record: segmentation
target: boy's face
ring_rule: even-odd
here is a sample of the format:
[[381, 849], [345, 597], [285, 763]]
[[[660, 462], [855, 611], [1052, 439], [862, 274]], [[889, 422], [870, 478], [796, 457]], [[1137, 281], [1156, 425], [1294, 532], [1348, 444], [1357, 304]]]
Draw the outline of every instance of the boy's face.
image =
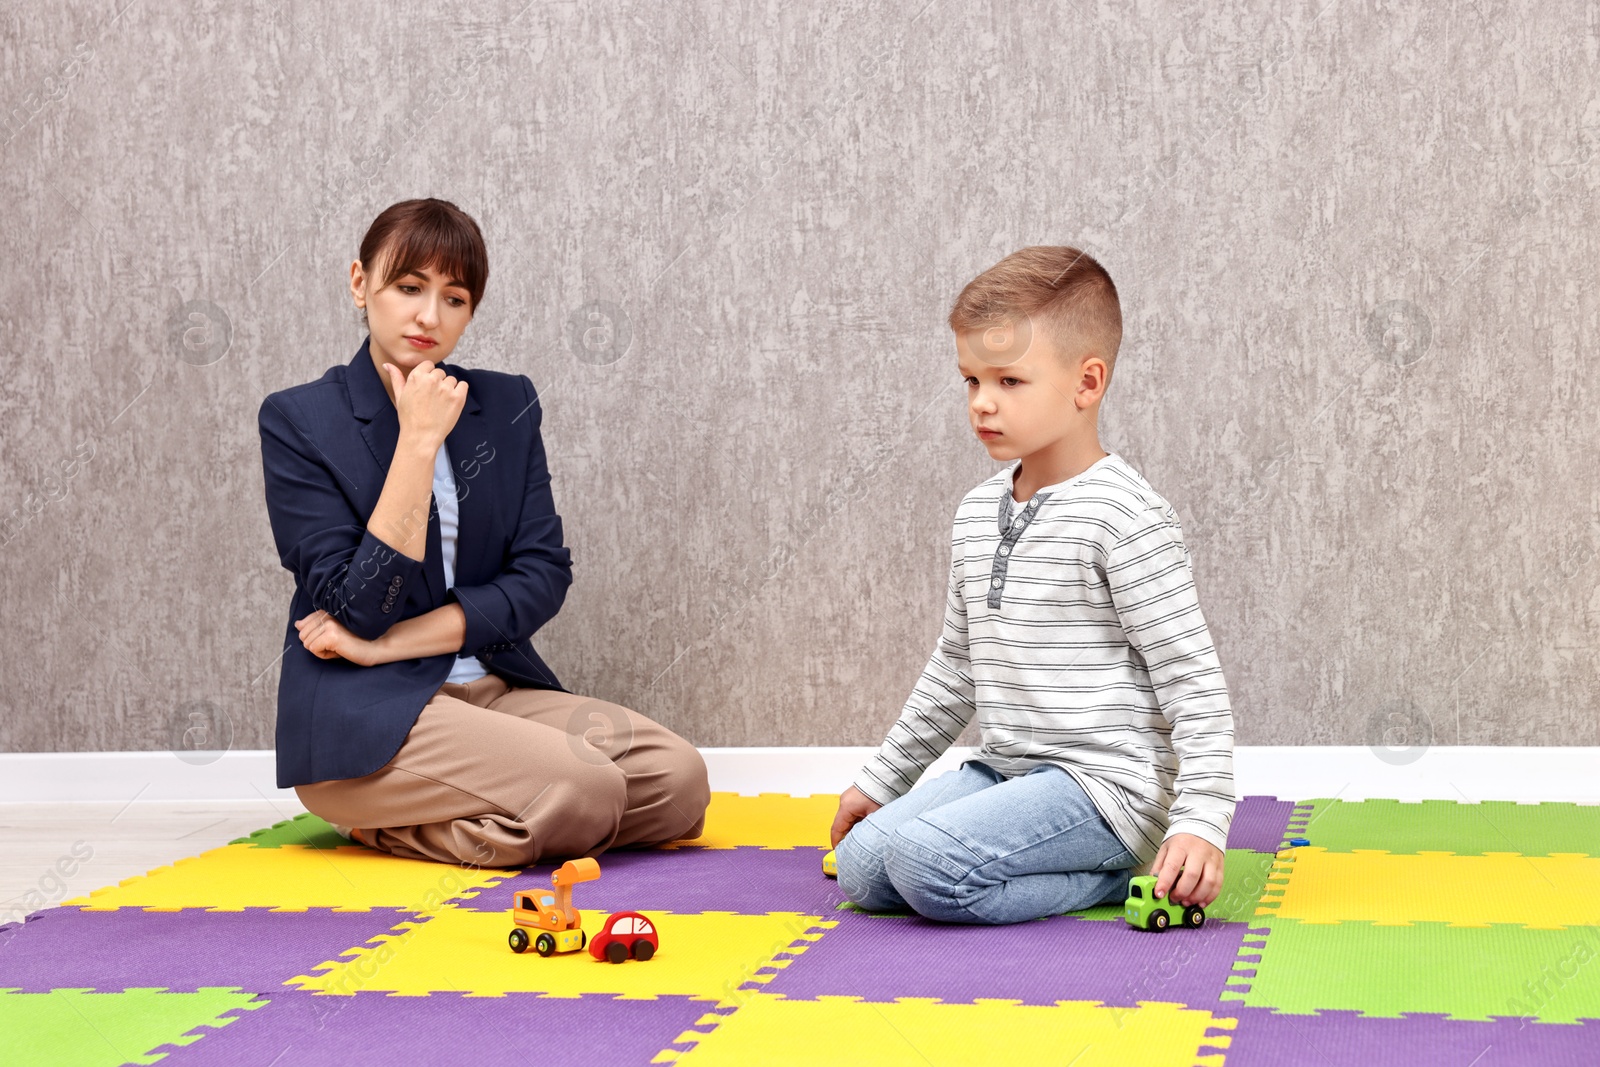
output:
[[1092, 354], [1064, 360], [1042, 330], [1030, 330], [1026, 319], [1018, 325], [957, 332], [958, 367], [967, 387], [969, 417], [973, 430], [995, 459], [1007, 460], [1040, 452], [1078, 430], [1080, 416], [1097, 403], [1104, 391], [1104, 361]]

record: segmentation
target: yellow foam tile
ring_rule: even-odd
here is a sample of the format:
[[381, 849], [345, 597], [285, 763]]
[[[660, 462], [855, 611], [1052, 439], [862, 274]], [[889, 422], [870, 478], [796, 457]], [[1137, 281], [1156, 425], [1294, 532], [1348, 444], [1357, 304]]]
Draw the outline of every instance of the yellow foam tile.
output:
[[1600, 859], [1579, 855], [1559, 856], [1345, 853], [1303, 848], [1289, 871], [1289, 879], [1272, 906], [1256, 912], [1311, 923], [1370, 921], [1378, 925], [1403, 925], [1415, 922], [1443, 922], [1458, 926], [1512, 924], [1541, 929], [1563, 929], [1568, 925], [1593, 925], [1593, 915], [1577, 902], [1600, 898]]
[[797, 796], [769, 792], [750, 796], [713, 791], [706, 815], [704, 831], [700, 838], [682, 840], [665, 847], [689, 846], [717, 848], [756, 846], [768, 848], [829, 847], [829, 834], [840, 801], [837, 794]]
[[1003, 1000], [953, 1004], [921, 999], [877, 1003], [853, 997], [820, 997], [815, 1000], [795, 1000], [757, 992], [707, 1032], [688, 1031], [678, 1039], [690, 1048], [663, 1050], [652, 1062], [671, 1062], [690, 1067], [744, 1067], [757, 1062], [765, 1067], [872, 1064], [876, 1067], [940, 1067], [982, 1063], [1031, 1062], [1096, 1067], [1220, 1064], [1230, 1036], [1208, 1030], [1231, 1031], [1237, 1020], [1171, 1003], [1142, 1002], [1136, 1007], [1109, 1008], [1100, 1002], [1067, 1001], [1033, 1007]]
[[397, 857], [359, 846], [319, 849], [294, 844], [266, 850], [246, 844], [231, 844], [191, 857], [64, 902], [94, 911], [133, 907], [154, 910], [202, 909], [212, 911], [232, 911], [262, 907], [277, 911], [303, 911], [310, 908], [355, 912], [387, 907], [429, 911], [468, 890], [494, 886], [516, 871], [486, 868], [473, 869]]
[[[513, 992], [533, 992], [562, 998], [594, 993], [644, 998], [673, 994], [731, 1003], [739, 987], [772, 966], [774, 955], [796, 943], [814, 940], [835, 922], [795, 912], [742, 915], [727, 913], [683, 914], [653, 911], [647, 913], [657, 926], [661, 945], [653, 959], [615, 964], [594, 959], [586, 949], [541, 958], [533, 949], [517, 955], [506, 940], [513, 927], [509, 912], [485, 912], [445, 906], [419, 922], [400, 923], [391, 934], [345, 952], [347, 958], [322, 964], [318, 974], [297, 976], [285, 983], [323, 996], [380, 992], [403, 996], [452, 991], [473, 996], [498, 996]], [[582, 910], [582, 927], [591, 938], [604, 927], [607, 912]]]

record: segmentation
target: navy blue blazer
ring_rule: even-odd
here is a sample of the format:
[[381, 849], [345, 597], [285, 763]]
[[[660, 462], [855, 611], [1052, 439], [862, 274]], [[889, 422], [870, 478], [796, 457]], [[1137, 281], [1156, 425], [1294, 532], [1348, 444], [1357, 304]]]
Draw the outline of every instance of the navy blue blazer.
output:
[[[420, 562], [394, 549], [365, 527], [382, 491], [399, 434], [398, 414], [371, 360], [369, 335], [348, 365], [331, 367], [320, 379], [267, 395], [259, 410], [266, 503], [280, 561], [297, 579], [286, 629], [275, 725], [278, 787], [363, 776], [382, 768], [398, 751], [422, 709], [444, 682], [458, 657], [476, 656], [489, 671], [515, 686], [566, 691], [531, 646], [530, 636], [558, 613], [571, 582], [571, 560], [554, 506], [540, 429], [542, 409], [530, 379], [521, 375], [438, 364], [469, 387], [465, 405], [446, 442], [457, 485], [459, 519], [453, 590], [445, 589], [437, 504], [430, 498], [425, 559]], [[359, 637], [375, 640], [400, 620], [425, 613], [458, 601], [466, 614], [465, 637], [460, 651], [362, 668], [341, 658], [322, 659], [305, 650], [293, 622], [321, 608]]]

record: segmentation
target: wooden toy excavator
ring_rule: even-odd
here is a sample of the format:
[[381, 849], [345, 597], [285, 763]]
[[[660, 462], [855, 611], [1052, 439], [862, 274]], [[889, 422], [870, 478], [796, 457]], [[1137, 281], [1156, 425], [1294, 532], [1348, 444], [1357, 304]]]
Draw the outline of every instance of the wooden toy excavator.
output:
[[[577, 951], [584, 948], [587, 938], [581, 927], [581, 912], [572, 905], [572, 887], [577, 883], [598, 879], [600, 875], [599, 863], [591, 857], [566, 861], [552, 875], [553, 891], [523, 890], [515, 893], [512, 914], [515, 925], [508, 938], [511, 949], [519, 954], [525, 952], [531, 944], [541, 956]], [[538, 931], [530, 940], [529, 930]]]

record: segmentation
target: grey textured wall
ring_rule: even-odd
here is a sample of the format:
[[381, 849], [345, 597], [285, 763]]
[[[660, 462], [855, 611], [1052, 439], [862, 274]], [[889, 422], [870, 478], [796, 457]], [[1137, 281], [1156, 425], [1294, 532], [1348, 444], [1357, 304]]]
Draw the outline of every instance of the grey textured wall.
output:
[[545, 438], [576, 572], [565, 610], [535, 640], [570, 689], [636, 706], [705, 745], [875, 743], [898, 712], [937, 635], [951, 514], [963, 493], [997, 468], [971, 434], [943, 314], [968, 277], [1023, 243], [1081, 243], [1105, 262], [1123, 292], [1127, 333], [1101, 434], [1178, 507], [1235, 704], [1240, 744], [1598, 744], [1595, 436], [1597, 21], [1592, 6], [1368, 3], [1045, 5], [914, 0], [908, 4], [362, 4], [55, 5], [32, 0], [0, 12], [4, 66], [0, 465], [4, 486], [2, 750], [167, 749], [199, 713], [243, 748], [271, 747], [279, 649], [293, 580], [279, 565], [265, 514], [255, 413], [262, 397], [349, 360], [362, 336], [345, 292], [349, 260], [373, 215], [399, 198], [440, 195], [476, 216], [489, 238], [492, 278], [456, 362], [527, 373], [545, 395]]

